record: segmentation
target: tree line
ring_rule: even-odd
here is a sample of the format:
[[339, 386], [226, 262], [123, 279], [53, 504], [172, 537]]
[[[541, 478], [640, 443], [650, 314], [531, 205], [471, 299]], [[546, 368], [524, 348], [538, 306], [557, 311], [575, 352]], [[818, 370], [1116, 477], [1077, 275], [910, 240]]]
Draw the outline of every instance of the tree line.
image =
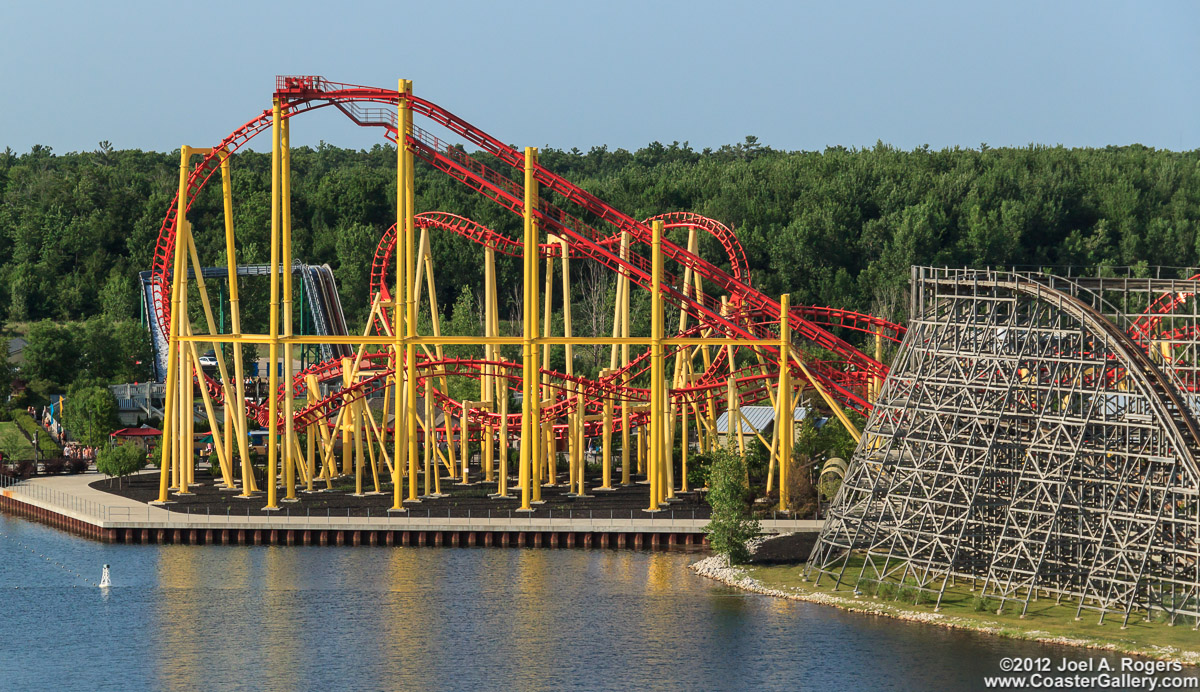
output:
[[[697, 151], [686, 143], [652, 144], [640, 149], [542, 150], [541, 163], [637, 218], [675, 210], [696, 211], [731, 226], [744, 245], [754, 285], [772, 296], [790, 291], [794, 302], [835, 305], [903, 319], [909, 265], [1198, 265], [1197, 221], [1200, 217], [1200, 152], [1175, 152], [1138, 146], [1074, 149], [1046, 146], [901, 150], [881, 143], [871, 148], [781, 152], [750, 138], [736, 145]], [[8, 149], [0, 155], [0, 311], [9, 322], [86, 320], [95, 316], [116, 323], [140, 317], [136, 273], [149, 268], [160, 225], [177, 185], [178, 153], [114, 149], [105, 141], [95, 151], [57, 154], [42, 145], [20, 155]], [[302, 262], [332, 265], [354, 330], [366, 319], [371, 260], [379, 237], [394, 219], [395, 149], [387, 145], [356, 151], [323, 144], [292, 151], [293, 256]], [[234, 215], [243, 263], [268, 261], [270, 154], [243, 151], [233, 161]], [[438, 277], [439, 304], [448, 320], [455, 305], [481, 303], [483, 275], [481, 247], [455, 235], [436, 232], [430, 239]], [[417, 210], [450, 210], [507, 233], [520, 234], [520, 218], [429, 167], [417, 166]], [[190, 217], [205, 264], [223, 264], [224, 225], [219, 184], [201, 194]], [[247, 330], [265, 322], [266, 281], [242, 280]], [[501, 309], [510, 318], [519, 312], [519, 292], [504, 290], [519, 278], [519, 260], [500, 257]], [[577, 320], [589, 297], [612, 291], [607, 278], [583, 268], [576, 283]], [[729, 266], [716, 241], [704, 238], [700, 250], [707, 259]], [[474, 154], [517, 179], [518, 173]]]

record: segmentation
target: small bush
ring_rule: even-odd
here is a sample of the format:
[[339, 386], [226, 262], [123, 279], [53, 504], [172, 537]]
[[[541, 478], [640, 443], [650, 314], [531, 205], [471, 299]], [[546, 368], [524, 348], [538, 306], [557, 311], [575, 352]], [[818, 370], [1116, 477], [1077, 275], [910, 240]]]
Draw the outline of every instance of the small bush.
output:
[[59, 475], [65, 471], [67, 464], [66, 460], [62, 458], [51, 458], [53, 459], [48, 459], [43, 462], [43, 473], [50, 475]]
[[995, 609], [993, 599], [984, 596], [980, 594], [976, 594], [972, 601], [972, 609], [976, 612], [994, 612]]
[[878, 583], [876, 590], [876, 594], [879, 598], [888, 599], [892, 598], [896, 595], [897, 589], [896, 584], [890, 582], [882, 581]]
[[13, 476], [22, 480], [30, 478], [34, 473], [36, 469], [35, 461], [30, 460], [20, 460], [12, 468]]
[[110, 477], [116, 476], [120, 479], [143, 468], [146, 464], [146, 454], [139, 446], [129, 444], [113, 447], [103, 447], [97, 457], [97, 470]]
[[750, 515], [750, 492], [745, 483], [746, 466], [743, 458], [729, 450], [722, 450], [715, 453], [709, 476], [710, 489], [706, 499], [712, 509], [710, 522], [704, 529], [715, 552], [727, 555], [731, 565], [747, 561], [749, 553], [746, 543], [760, 532], [760, 526]]
[[71, 459], [67, 465], [68, 473], [73, 475], [85, 472], [88, 468], [89, 464], [86, 460], [80, 459]]

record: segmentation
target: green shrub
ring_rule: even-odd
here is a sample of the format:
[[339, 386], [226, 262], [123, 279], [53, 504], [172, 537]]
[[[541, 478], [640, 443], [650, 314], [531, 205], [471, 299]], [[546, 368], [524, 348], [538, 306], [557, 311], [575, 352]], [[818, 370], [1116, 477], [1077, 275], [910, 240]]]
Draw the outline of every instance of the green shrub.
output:
[[709, 469], [712, 463], [713, 457], [713, 453], [701, 453], [689, 456], [687, 479], [690, 487], [695, 488], [702, 488], [708, 486], [708, 477]]
[[750, 556], [745, 542], [758, 535], [760, 528], [758, 522], [750, 517], [750, 493], [745, 481], [746, 467], [743, 458], [729, 450], [720, 450], [714, 454], [709, 473], [709, 491], [706, 498], [712, 509], [710, 522], [704, 529], [715, 552], [727, 555], [731, 565], [745, 562]]
[[103, 446], [98, 453], [96, 465], [98, 471], [108, 476], [120, 479], [145, 467], [147, 458], [146, 453], [138, 446], [131, 444], [127, 444], [114, 447]]
[[972, 600], [972, 609], [976, 612], [993, 612], [995, 611], [993, 599], [986, 597], [981, 594], [976, 594]]

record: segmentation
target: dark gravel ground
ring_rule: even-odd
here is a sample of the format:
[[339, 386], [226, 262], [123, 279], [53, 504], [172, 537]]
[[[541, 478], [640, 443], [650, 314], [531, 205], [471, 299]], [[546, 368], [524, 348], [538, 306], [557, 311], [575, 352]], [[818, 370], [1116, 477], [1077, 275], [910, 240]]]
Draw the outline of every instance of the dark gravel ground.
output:
[[[176, 512], [196, 514], [263, 516], [269, 514], [348, 516], [355, 517], [384, 516], [392, 505], [391, 484], [382, 484], [383, 494], [355, 497], [353, 477], [334, 479], [334, 490], [309, 493], [297, 490], [297, 502], [283, 502], [284, 490], [279, 491], [281, 511], [265, 512], [266, 494], [260, 491], [251, 499], [237, 498], [237, 492], [218, 489], [217, 481], [207, 471], [198, 469], [191, 496], [170, 495], [172, 502], [163, 508]], [[599, 477], [587, 480], [590, 497], [569, 497], [566, 486], [542, 487], [543, 504], [535, 506], [534, 517], [650, 518], [709, 518], [709, 508], [697, 492], [679, 495], [680, 501], [671, 503], [661, 512], [653, 514], [642, 511], [647, 507], [648, 487], [642, 484], [618, 488], [613, 491], [591, 491], [601, 483]], [[406, 504], [413, 516], [447, 517], [514, 516], [526, 517], [530, 514], [513, 512], [520, 506], [520, 492], [515, 479], [509, 482], [509, 491], [515, 499], [504, 500], [486, 496], [497, 491], [496, 483], [478, 483], [464, 486], [442, 478], [442, 490], [448, 497], [422, 499], [420, 504]], [[125, 479], [121, 487], [114, 481], [103, 480], [92, 483], [91, 487], [142, 502], [156, 500], [158, 496], [159, 473], [146, 473]], [[369, 479], [364, 479], [364, 491], [374, 488]], [[313, 486], [324, 487], [324, 482]]]

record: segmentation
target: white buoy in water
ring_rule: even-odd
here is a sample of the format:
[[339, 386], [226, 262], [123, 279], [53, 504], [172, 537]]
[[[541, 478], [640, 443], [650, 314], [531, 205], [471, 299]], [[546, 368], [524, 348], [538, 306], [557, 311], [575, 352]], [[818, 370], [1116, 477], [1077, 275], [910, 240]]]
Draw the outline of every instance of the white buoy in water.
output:
[[103, 588], [107, 588], [111, 586], [110, 578], [110, 574], [109, 565], [103, 565], [102, 577], [98, 587]]

